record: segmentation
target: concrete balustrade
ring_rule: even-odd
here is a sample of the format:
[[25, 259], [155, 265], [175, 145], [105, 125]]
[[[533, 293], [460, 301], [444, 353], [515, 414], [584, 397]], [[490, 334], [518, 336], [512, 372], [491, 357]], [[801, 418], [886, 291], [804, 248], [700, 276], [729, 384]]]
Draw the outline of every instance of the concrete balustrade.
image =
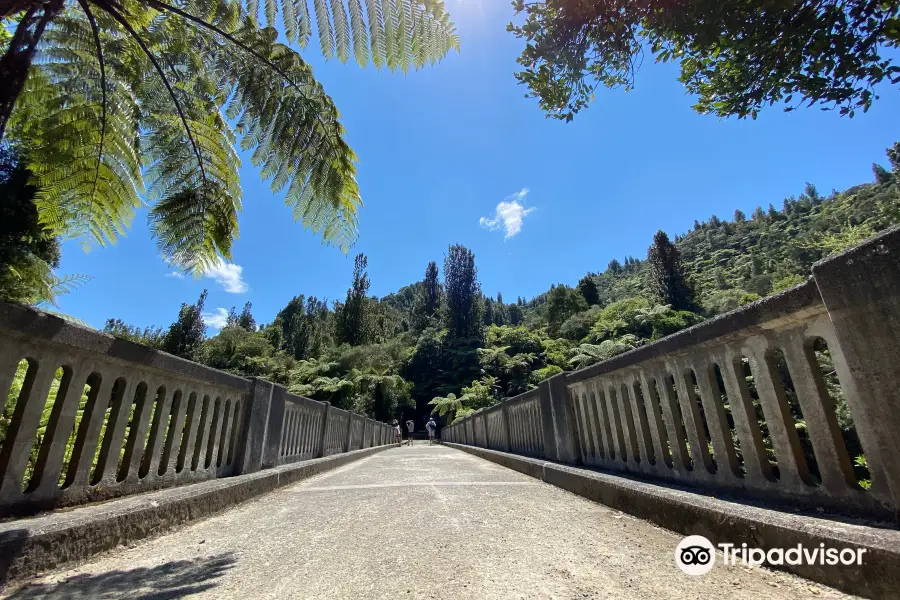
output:
[[18, 397], [7, 403], [7, 428], [0, 442], [0, 516], [31, 513], [55, 507], [75, 505], [153, 489], [189, 484], [386, 443], [388, 426], [317, 401], [287, 393], [284, 388], [265, 381], [244, 379], [95, 331], [30, 308], [0, 302], [0, 392], [6, 400], [17, 373], [25, 375]]
[[[849, 252], [817, 264], [810, 282], [577, 372], [557, 375], [533, 390], [476, 413], [444, 429], [443, 437], [448, 441], [614, 471], [785, 505], [898, 521], [900, 497], [900, 231], [893, 230]], [[835, 395], [843, 394], [872, 482], [868, 490], [859, 483], [839, 423]], [[834, 372], [824, 374], [819, 365], [826, 349]]]

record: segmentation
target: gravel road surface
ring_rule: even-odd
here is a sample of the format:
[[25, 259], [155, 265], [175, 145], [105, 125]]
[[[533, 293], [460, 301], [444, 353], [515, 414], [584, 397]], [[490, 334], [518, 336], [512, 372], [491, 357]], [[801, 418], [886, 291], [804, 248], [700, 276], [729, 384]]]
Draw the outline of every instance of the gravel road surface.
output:
[[849, 598], [838, 592], [780, 572], [717, 565], [708, 575], [693, 577], [683, 574], [674, 564], [674, 550], [681, 536], [457, 450], [420, 443], [414, 446], [390, 449], [279, 491], [157, 539], [113, 551], [79, 567], [49, 574], [16, 591], [11, 597], [20, 599], [193, 598], [254, 600], [291, 598], [406, 599], [417, 598], [476, 599], [546, 598], [661, 599], [748, 599]]

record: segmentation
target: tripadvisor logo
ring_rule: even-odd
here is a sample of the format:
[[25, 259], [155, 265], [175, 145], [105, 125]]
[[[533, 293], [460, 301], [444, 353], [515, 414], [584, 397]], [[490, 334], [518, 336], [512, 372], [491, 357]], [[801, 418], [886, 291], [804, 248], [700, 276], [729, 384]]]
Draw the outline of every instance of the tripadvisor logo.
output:
[[696, 535], [686, 537], [677, 545], [675, 553], [675, 564], [687, 575], [703, 575], [711, 570], [716, 560], [716, 548], [722, 552], [724, 566], [758, 566], [762, 565], [775, 566], [791, 565], [856, 566], [862, 565], [865, 548], [831, 548], [822, 543], [813, 547], [805, 547], [801, 544], [788, 548], [772, 548], [768, 550], [748, 547], [746, 543], [739, 545], [728, 543], [720, 543], [716, 547], [705, 537]]
[[694, 535], [685, 537], [676, 547], [675, 556], [676, 565], [684, 572], [689, 575], [701, 575], [705, 574], [711, 570], [715, 562], [715, 547], [706, 537]]

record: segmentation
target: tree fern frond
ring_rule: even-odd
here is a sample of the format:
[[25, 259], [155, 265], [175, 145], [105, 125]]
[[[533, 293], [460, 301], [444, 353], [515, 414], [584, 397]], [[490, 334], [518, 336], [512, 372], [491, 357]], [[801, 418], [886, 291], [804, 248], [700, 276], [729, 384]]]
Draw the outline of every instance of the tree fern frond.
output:
[[[264, 0], [264, 5], [266, 20], [266, 27], [276, 27], [277, 23], [277, 16], [279, 3], [278, 0]], [[284, 12], [284, 6], [291, 0], [282, 0], [281, 4], [283, 14]]]
[[346, 62], [350, 56], [351, 44], [350, 27], [346, 10], [344, 5], [343, 0], [331, 0], [331, 10], [334, 22], [334, 27], [336, 39], [336, 50], [338, 58], [341, 62]]
[[312, 29], [310, 19], [310, 14], [308, 8], [307, 0], [297, 0], [298, 25], [298, 37], [297, 41], [301, 48], [306, 48], [307, 45], [312, 32]]
[[259, 14], [259, 0], [246, 0], [246, 6], [247, 12], [252, 19], [258, 20]]
[[[258, 26], [259, 0], [179, 0], [175, 5], [161, 0], [73, 0], [51, 21], [40, 40], [26, 83], [7, 128], [16, 143], [28, 148], [28, 161], [40, 191], [37, 197], [41, 221], [54, 233], [76, 237], [85, 236], [101, 244], [114, 240], [128, 227], [147, 187], [145, 201], [151, 205], [151, 228], [163, 253], [197, 270], [230, 250], [241, 200], [236, 143], [246, 150], [276, 193], [282, 191], [297, 220], [346, 252], [355, 239], [360, 201], [354, 154], [345, 141], [337, 110], [300, 56], [277, 41], [277, 30]], [[406, 70], [441, 58], [459, 43], [440, 0], [364, 0], [334, 0], [312, 0], [323, 55], [346, 61], [352, 53], [356, 61]], [[305, 46], [314, 28], [307, 0], [267, 0], [263, 8], [268, 26], [280, 17], [286, 37]]]
[[348, 0], [350, 16], [351, 29], [353, 37], [353, 45], [355, 57], [359, 66], [365, 66], [368, 61], [369, 52], [368, 43], [368, 36], [364, 22], [363, 9], [361, 0]]
[[334, 58], [335, 53], [335, 34], [332, 27], [330, 11], [327, 4], [327, 0], [313, 0], [314, 9], [316, 15], [317, 29], [321, 50], [326, 59]]
[[195, 189], [182, 191], [163, 199], [154, 206], [149, 216], [150, 227], [161, 254], [170, 258], [170, 262], [200, 274], [217, 263], [219, 255], [230, 257], [231, 244], [238, 231], [237, 213], [238, 205], [224, 192], [212, 183]]
[[73, 237], [88, 235], [101, 244], [116, 237], [129, 223], [135, 208], [140, 204], [139, 195], [142, 188], [139, 156], [135, 149], [137, 145], [137, 101], [120, 72], [99, 61], [96, 43], [98, 35], [110, 42], [118, 41], [115, 35], [97, 26], [96, 37], [90, 22], [84, 14], [68, 11], [46, 31], [40, 47], [40, 59], [34, 63], [24, 92], [19, 98], [12, 123], [12, 132], [18, 143], [29, 148], [29, 164], [39, 188], [36, 200], [42, 222], [51, 232]]
[[372, 59], [375, 66], [379, 69], [385, 64], [385, 58], [387, 50], [384, 17], [380, 0], [366, 0], [366, 8], [370, 34], [370, 46]]

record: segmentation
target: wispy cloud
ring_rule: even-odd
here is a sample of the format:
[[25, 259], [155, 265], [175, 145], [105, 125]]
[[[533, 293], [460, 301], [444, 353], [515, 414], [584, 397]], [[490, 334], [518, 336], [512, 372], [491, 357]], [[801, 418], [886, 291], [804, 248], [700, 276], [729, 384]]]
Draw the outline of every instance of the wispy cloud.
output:
[[167, 277], [179, 279], [183, 279], [186, 277], [183, 273], [175, 271], [173, 271], [165, 273], [165, 277]]
[[211, 313], [201, 313], [206, 326], [216, 330], [222, 329], [227, 323], [229, 311], [224, 308], [217, 308]]
[[505, 233], [504, 239], [508, 239], [519, 233], [522, 229], [524, 218], [533, 212], [536, 208], [524, 208], [524, 201], [529, 192], [528, 188], [523, 188], [518, 192], [514, 193], [498, 203], [495, 209], [495, 214], [492, 218], [480, 217], [479, 222], [480, 226], [492, 230], [503, 229]]
[[218, 263], [209, 269], [204, 273], [204, 277], [210, 278], [216, 281], [227, 293], [239, 294], [247, 292], [249, 287], [242, 278], [243, 267], [239, 265], [225, 262], [221, 258]]

